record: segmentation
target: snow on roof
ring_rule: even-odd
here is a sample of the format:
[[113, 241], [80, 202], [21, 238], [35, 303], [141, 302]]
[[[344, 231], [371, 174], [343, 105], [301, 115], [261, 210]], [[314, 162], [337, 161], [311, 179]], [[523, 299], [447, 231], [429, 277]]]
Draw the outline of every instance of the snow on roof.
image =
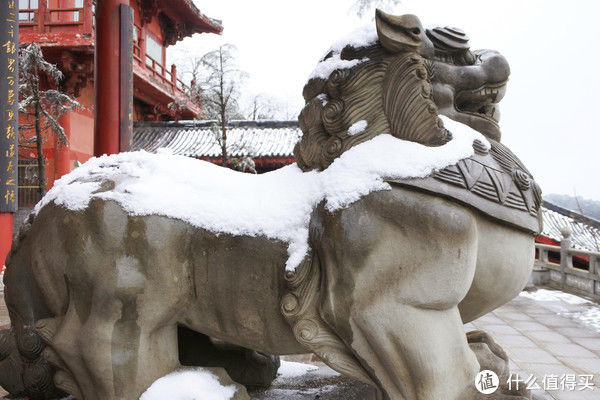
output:
[[[174, 154], [197, 158], [208, 157], [221, 157], [221, 150], [210, 127], [216, 121], [180, 121], [178, 122], [167, 122], [137, 123], [134, 128], [132, 150], [144, 150], [150, 152], [155, 152], [160, 148], [170, 149]], [[230, 121], [227, 132], [228, 140], [231, 155], [235, 157], [245, 156], [258, 157], [292, 157], [294, 146], [302, 134], [297, 121], [264, 121]]]
[[543, 227], [541, 235], [559, 241], [563, 238], [561, 230], [568, 227], [571, 232], [570, 238], [574, 248], [591, 251], [600, 251], [600, 222], [572, 211], [563, 208], [544, 200], [542, 209]]
[[[473, 154], [473, 141], [478, 139], [487, 144], [483, 135], [464, 125], [441, 116], [445, 125], [453, 134], [453, 139], [440, 147], [429, 147], [383, 134], [350, 148], [323, 171], [302, 172], [295, 164], [264, 174], [245, 174], [188, 157], [170, 154], [167, 150], [154, 155], [143, 151], [129, 152], [93, 158], [55, 182], [52, 188], [35, 207], [34, 212], [38, 212], [50, 202], [74, 210], [84, 210], [94, 198], [115, 201], [130, 215], [161, 215], [182, 220], [194, 226], [216, 232], [236, 235], [263, 236], [287, 243], [289, 256], [285, 268], [293, 271], [302, 261], [309, 250], [308, 227], [312, 211], [322, 200], [329, 211], [341, 209], [372, 192], [392, 188], [384, 179], [400, 179], [426, 176]], [[114, 189], [103, 190], [101, 184], [108, 180], [114, 182]]]

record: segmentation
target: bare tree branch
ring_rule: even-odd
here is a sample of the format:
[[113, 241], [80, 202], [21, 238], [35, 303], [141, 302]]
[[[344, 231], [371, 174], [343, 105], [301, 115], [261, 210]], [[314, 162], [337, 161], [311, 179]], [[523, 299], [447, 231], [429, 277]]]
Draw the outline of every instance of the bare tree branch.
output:
[[[42, 153], [44, 132], [50, 130], [62, 144], [67, 145], [67, 138], [63, 128], [58, 121], [66, 112], [74, 109], [83, 108], [77, 101], [58, 89], [60, 82], [63, 78], [63, 74], [55, 65], [48, 62], [44, 59], [42, 51], [38, 44], [32, 43], [25, 47], [21, 47], [19, 54], [19, 75], [20, 94], [19, 109], [22, 114], [33, 118], [33, 122], [19, 125], [19, 146], [26, 149], [34, 148], [28, 144], [35, 143], [38, 163], [38, 172], [37, 177], [41, 197], [45, 194], [45, 166], [44, 157]], [[40, 85], [40, 76], [45, 76], [51, 85], [55, 85], [57, 88], [42, 89]], [[26, 131], [33, 131], [33, 135], [25, 135]]]

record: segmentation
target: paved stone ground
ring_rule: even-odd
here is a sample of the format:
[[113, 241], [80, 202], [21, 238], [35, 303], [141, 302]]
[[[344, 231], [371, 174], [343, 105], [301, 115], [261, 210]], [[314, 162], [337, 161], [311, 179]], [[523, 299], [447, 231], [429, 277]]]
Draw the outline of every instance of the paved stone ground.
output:
[[[487, 315], [465, 326], [466, 330], [481, 329], [489, 333], [507, 352], [511, 360], [511, 370], [526, 378], [532, 374], [537, 378], [537, 382], [541, 387], [544, 375], [570, 375], [594, 374], [594, 390], [566, 390], [550, 391], [534, 390], [535, 400], [583, 400], [600, 399], [600, 333], [572, 317], [590, 305], [570, 304], [560, 301], [538, 301], [520, 296]], [[367, 400], [373, 398], [371, 389], [359, 383], [340, 376], [320, 363], [320, 369], [297, 378], [277, 379], [269, 390], [252, 392], [252, 398], [258, 400], [288, 399], [293, 400]], [[0, 300], [0, 327], [9, 323], [4, 302]], [[299, 356], [292, 359], [306, 362], [311, 358]]]
[[268, 390], [248, 391], [253, 400], [312, 400], [316, 399], [323, 400], [375, 400], [375, 390], [370, 386], [357, 381], [352, 380], [342, 376], [328, 367], [319, 363], [319, 370], [309, 372], [302, 376], [289, 378], [281, 378], [276, 379]]
[[511, 369], [526, 377], [533, 373], [537, 378], [537, 383], [543, 388], [543, 375], [569, 375], [594, 374], [594, 391], [586, 390], [563, 390], [543, 392], [539, 390], [533, 391], [539, 399], [574, 400], [600, 399], [600, 333], [576, 320], [569, 317], [585, 310], [589, 306], [578, 304], [570, 304], [560, 301], [537, 301], [520, 296], [505, 305], [466, 326], [467, 330], [480, 329], [489, 333], [504, 348], [511, 360]]

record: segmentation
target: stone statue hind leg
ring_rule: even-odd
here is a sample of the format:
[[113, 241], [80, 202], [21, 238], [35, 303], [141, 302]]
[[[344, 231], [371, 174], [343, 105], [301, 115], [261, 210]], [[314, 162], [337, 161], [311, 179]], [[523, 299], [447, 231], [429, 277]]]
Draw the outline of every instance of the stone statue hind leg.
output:
[[[45, 355], [59, 369], [54, 378], [60, 388], [82, 399], [137, 399], [154, 381], [179, 367], [177, 343], [177, 319], [190, 300], [192, 291], [188, 261], [181, 252], [187, 227], [184, 223], [157, 217], [129, 217], [115, 203], [95, 201], [84, 212], [76, 213], [59, 208], [48, 209], [39, 217], [46, 220], [35, 233], [46, 240], [35, 240], [32, 244], [32, 253], [37, 255], [36, 266], [42, 278], [48, 271], [52, 280], [65, 282], [64, 308], [53, 310], [54, 318], [38, 321], [38, 332], [48, 344]], [[55, 293], [47, 293], [48, 300], [56, 298]], [[63, 248], [65, 252], [55, 252], [54, 248]], [[93, 232], [94, 240], [89, 240], [89, 235]]]
[[[77, 389], [83, 399], [130, 399], [139, 398], [140, 394], [157, 379], [178, 368], [176, 325], [159, 320], [169, 314], [163, 309], [155, 308], [156, 313], [138, 309], [145, 306], [144, 301], [124, 295], [120, 299], [106, 298], [104, 302], [97, 299], [91, 308], [85, 322], [81, 322], [77, 314], [75, 302], [70, 302], [69, 307], [56, 332], [49, 344], [51, 349], [55, 352], [63, 367], [56, 376], [57, 383], [61, 383], [62, 388], [72, 394], [77, 395], [73, 388]], [[138, 316], [144, 319], [143, 325], [136, 320]]]

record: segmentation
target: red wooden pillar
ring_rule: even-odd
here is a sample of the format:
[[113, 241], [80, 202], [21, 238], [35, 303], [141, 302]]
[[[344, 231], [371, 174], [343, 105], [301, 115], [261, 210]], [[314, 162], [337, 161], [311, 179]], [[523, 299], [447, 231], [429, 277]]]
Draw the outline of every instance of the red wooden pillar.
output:
[[36, 15], [37, 17], [38, 31], [39, 33], [46, 32], [47, 28], [46, 23], [46, 14], [47, 16], [46, 9], [46, 1], [40, 1], [38, 5], [38, 11]]
[[[123, 98], [133, 97], [124, 92], [122, 75], [124, 71], [123, 64], [132, 65], [128, 60], [123, 60], [123, 55], [121, 39], [122, 35], [122, 24], [127, 23], [131, 25], [131, 21], [122, 21], [121, 13], [122, 5], [129, 6], [129, 0], [97, 0], [95, 17], [96, 21], [95, 70], [95, 105], [94, 152], [96, 156], [104, 154], [114, 154], [120, 151], [120, 128], [123, 116], [121, 103]], [[132, 66], [128, 74], [132, 74]]]
[[[71, 171], [70, 152], [69, 146], [61, 143], [56, 134], [55, 136], [55, 168], [54, 179], [56, 180], [63, 176]], [[70, 138], [70, 132], [71, 128], [70, 125], [71, 119], [71, 115], [69, 111], [60, 118], [59, 123], [63, 128], [68, 141]]]
[[83, 31], [84, 33], [88, 33], [92, 32], [93, 28], [93, 0], [84, 0], [83, 7]]
[[1, 259], [0, 272], [4, 270], [6, 257], [11, 248], [12, 243], [13, 227], [13, 213], [0, 213], [0, 257]]
[[177, 68], [175, 64], [172, 64], [171, 67], [171, 82], [173, 85], [175, 91], [177, 88]]

